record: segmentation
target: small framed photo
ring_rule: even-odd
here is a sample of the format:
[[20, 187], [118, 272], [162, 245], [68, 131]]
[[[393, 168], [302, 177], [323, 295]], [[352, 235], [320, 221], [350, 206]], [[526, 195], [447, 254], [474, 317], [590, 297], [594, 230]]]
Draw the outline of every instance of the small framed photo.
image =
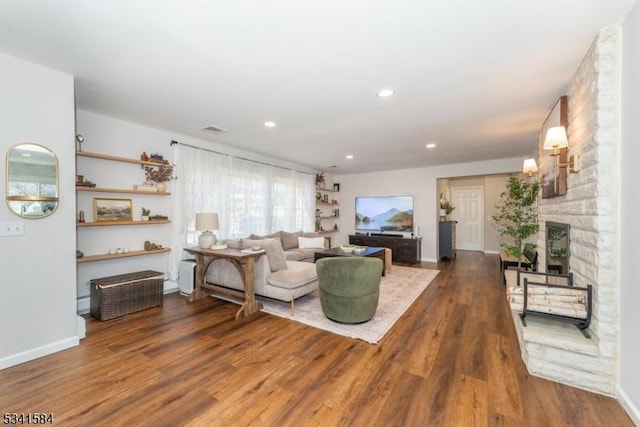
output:
[[132, 200], [130, 199], [93, 198], [94, 212], [94, 222], [115, 221], [133, 221], [132, 212]]

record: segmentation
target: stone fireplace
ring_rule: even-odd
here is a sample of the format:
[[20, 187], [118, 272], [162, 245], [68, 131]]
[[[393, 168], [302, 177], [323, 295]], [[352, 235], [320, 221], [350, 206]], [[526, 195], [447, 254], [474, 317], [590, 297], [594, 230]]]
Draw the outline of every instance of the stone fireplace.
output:
[[[513, 311], [513, 318], [520, 343], [522, 357], [531, 374], [615, 397], [618, 380], [619, 301], [620, 281], [617, 263], [619, 248], [619, 221], [617, 212], [619, 188], [618, 168], [611, 166], [619, 164], [620, 122], [620, 27], [611, 27], [601, 30], [564, 91], [568, 96], [568, 155], [580, 155], [581, 169], [578, 173], [568, 174], [566, 195], [538, 200], [540, 228], [537, 244], [540, 270], [544, 272], [572, 272], [576, 286], [593, 285], [593, 311], [589, 330], [593, 339], [585, 339], [574, 326], [545, 319], [536, 320], [527, 318], [527, 327], [523, 327], [517, 313]], [[539, 145], [538, 164], [554, 161]], [[566, 234], [566, 243], [561, 240], [562, 233]]]

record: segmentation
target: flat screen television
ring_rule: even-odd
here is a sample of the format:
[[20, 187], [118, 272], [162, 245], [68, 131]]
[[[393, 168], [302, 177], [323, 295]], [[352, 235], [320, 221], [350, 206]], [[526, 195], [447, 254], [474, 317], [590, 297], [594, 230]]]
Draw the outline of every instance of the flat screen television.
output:
[[381, 196], [377, 197], [356, 197], [355, 202], [355, 229], [370, 231], [409, 232], [413, 231], [413, 196]]

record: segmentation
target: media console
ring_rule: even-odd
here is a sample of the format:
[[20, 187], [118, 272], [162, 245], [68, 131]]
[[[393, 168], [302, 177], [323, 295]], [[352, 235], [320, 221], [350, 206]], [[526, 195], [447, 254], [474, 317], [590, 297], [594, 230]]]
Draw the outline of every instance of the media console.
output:
[[409, 238], [380, 234], [374, 235], [349, 235], [349, 243], [355, 245], [379, 247], [385, 247], [391, 249], [392, 253], [392, 261], [412, 263], [420, 262], [421, 256], [421, 237]]

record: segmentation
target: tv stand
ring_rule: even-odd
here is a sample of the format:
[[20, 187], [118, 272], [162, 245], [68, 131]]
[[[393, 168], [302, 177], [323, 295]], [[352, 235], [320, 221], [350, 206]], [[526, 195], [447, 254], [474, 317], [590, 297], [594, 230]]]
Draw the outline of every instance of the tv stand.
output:
[[415, 263], [420, 262], [421, 256], [421, 237], [409, 238], [397, 237], [399, 235], [370, 233], [370, 236], [358, 235], [349, 235], [349, 243], [355, 245], [390, 248], [392, 251], [392, 261], [411, 263]]

